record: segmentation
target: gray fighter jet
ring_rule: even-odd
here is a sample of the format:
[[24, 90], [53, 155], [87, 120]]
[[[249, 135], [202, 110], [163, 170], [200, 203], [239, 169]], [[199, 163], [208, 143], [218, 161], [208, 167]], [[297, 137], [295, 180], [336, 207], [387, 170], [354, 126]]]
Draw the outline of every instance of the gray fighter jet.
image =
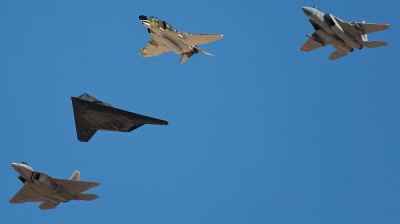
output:
[[347, 55], [347, 52], [352, 52], [355, 48], [361, 50], [364, 46], [370, 48], [385, 46], [389, 43], [385, 42], [375, 41], [368, 41], [367, 34], [375, 32], [389, 29], [389, 24], [375, 24], [367, 23], [364, 21], [359, 23], [355, 22], [345, 22], [331, 14], [325, 14], [315, 7], [303, 7], [302, 10], [310, 19], [309, 20], [315, 31], [312, 35], [306, 35], [310, 38], [307, 41], [299, 50], [309, 52], [323, 46], [331, 44], [337, 50], [330, 55], [329, 59], [334, 60]]
[[78, 97], [71, 97], [73, 107], [77, 136], [78, 140], [82, 142], [88, 142], [97, 131], [98, 130], [102, 130], [124, 132], [129, 132], [146, 124], [168, 125], [167, 121], [149, 117], [143, 115], [137, 114], [112, 107], [110, 104], [102, 102], [86, 93], [85, 93]]
[[14, 196], [9, 202], [12, 203], [38, 202], [42, 202], [38, 207], [43, 210], [56, 208], [61, 202], [67, 202], [71, 200], [79, 200], [90, 201], [98, 198], [97, 194], [83, 194], [81, 193], [91, 188], [97, 187], [100, 184], [96, 182], [89, 182], [79, 181], [80, 172], [76, 170], [69, 180], [54, 178], [40, 172], [35, 172], [27, 163], [21, 162], [23, 163], [11, 163], [12, 167], [20, 174], [18, 177], [24, 185]]
[[140, 14], [139, 19], [147, 28], [148, 32], [152, 36], [147, 46], [141, 49], [140, 54], [143, 57], [151, 57], [156, 56], [169, 51], [172, 51], [183, 56], [180, 61], [180, 65], [183, 63], [193, 55], [198, 53], [202, 53], [207, 55], [214, 56], [214, 55], [210, 53], [197, 48], [197, 45], [211, 43], [224, 37], [220, 34], [200, 34], [198, 35], [181, 32], [173, 28], [170, 24], [155, 17], [148, 17]]

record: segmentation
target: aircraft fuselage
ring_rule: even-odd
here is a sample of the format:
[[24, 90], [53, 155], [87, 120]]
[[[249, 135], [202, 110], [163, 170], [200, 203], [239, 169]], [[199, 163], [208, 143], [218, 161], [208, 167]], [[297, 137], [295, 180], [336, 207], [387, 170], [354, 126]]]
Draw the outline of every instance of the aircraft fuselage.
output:
[[310, 21], [316, 31], [316, 33], [321, 41], [323, 45], [331, 43], [333, 47], [340, 51], [346, 52], [352, 52], [354, 48], [358, 49], [362, 49], [363, 45], [361, 34], [354, 32], [350, 32], [341, 27], [339, 23], [339, 19], [330, 14], [325, 14], [319, 10], [315, 8], [309, 7], [302, 7], [303, 11], [310, 19]]
[[161, 38], [162, 41], [164, 45], [177, 54], [182, 54], [190, 52], [193, 50], [193, 46], [190, 46], [183, 42], [184, 38], [184, 37], [177, 32], [171, 25], [166, 22], [154, 17], [149, 17], [141, 15], [139, 19], [148, 30], [151, 35], [155, 35]]

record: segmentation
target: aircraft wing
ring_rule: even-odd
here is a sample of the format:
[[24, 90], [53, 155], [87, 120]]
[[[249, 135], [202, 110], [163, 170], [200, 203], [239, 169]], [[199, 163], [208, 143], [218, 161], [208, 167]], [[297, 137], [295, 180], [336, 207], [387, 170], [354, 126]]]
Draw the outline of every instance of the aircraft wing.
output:
[[45, 200], [44, 202], [39, 205], [39, 207], [41, 210], [54, 209], [59, 205], [52, 202]]
[[37, 194], [24, 185], [13, 197], [9, 202], [12, 203], [19, 203], [30, 202], [34, 202], [43, 201], [43, 199]]
[[143, 57], [151, 57], [159, 55], [167, 52], [171, 50], [170, 49], [164, 45], [162, 41], [158, 36], [152, 35], [152, 37], [145, 48], [142, 48], [139, 54]]
[[210, 43], [218, 40], [223, 38], [223, 35], [219, 34], [201, 34], [195, 35], [197, 34], [191, 34], [187, 33], [179, 32], [180, 38], [181, 36], [185, 43], [191, 46], [195, 46], [197, 45]]
[[96, 129], [93, 129], [87, 126], [83, 123], [80, 120], [79, 116], [76, 116], [75, 114], [75, 120], [77, 137], [79, 141], [84, 142], [88, 142], [97, 131]]
[[343, 51], [339, 51], [337, 50], [331, 54], [329, 58], [331, 60], [335, 60], [339, 58], [347, 55], [347, 53]]
[[53, 178], [54, 182], [59, 185], [61, 186], [67, 191], [71, 193], [76, 194], [81, 193], [91, 188], [97, 187], [100, 184], [96, 182], [77, 181]]
[[136, 124], [134, 125], [127, 130], [129, 132], [134, 130], [144, 125], [145, 124], [138, 124], [134, 123]]
[[380, 24], [364, 23], [357, 23], [363, 30], [365, 34], [367, 34], [375, 32], [389, 29], [389, 24]]
[[[314, 50], [320, 47], [325, 46], [320, 43], [314, 40], [313, 38], [309, 37], [309, 38], [306, 42], [299, 50], [302, 51], [309, 52]], [[316, 33], [312, 34], [315, 35], [315, 34]]]

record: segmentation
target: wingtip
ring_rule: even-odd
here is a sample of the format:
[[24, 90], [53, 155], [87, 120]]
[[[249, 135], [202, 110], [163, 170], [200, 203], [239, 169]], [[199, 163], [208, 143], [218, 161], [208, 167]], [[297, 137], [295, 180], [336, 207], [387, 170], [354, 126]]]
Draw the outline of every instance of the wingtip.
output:
[[83, 142], [89, 142], [90, 139], [79, 139], [78, 137], [78, 141]]
[[155, 124], [162, 125], [167, 125], [170, 123], [168, 121], [160, 120]]

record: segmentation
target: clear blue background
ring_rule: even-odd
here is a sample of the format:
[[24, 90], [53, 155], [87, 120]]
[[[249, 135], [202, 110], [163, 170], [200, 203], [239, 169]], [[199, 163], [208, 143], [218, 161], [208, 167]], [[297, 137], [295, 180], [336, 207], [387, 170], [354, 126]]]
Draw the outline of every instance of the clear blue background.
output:
[[[71, 223], [400, 223], [399, 139], [400, 111], [398, 2], [393, 0], [369, 1], [250, 1], [217, 1], [213, 0], [191, 1], [26, 1], [0, 1], [0, 93], [2, 97], [0, 115], [0, 139], [2, 182], [0, 186], [0, 223], [44, 222]], [[362, 21], [392, 24], [389, 30], [368, 35], [370, 40], [389, 41], [388, 47], [358, 50], [336, 61], [327, 60], [334, 49], [330, 46], [308, 53], [297, 51], [314, 31], [301, 7], [315, 5], [345, 21]], [[100, 198], [91, 202], [71, 201], [49, 211], [40, 211], [37, 203], [11, 204], [7, 201], [23, 186], [9, 163], [27, 161], [34, 169], [59, 178], [69, 178], [75, 169], [81, 170], [81, 180], [101, 182], [100, 186], [87, 192], [99, 194]], [[77, 141], [70, 96], [80, 96], [84, 91], [118, 108], [170, 121], [168, 126], [146, 125], [130, 133], [98, 132], [88, 144]], [[183, 65], [179, 64], [180, 56], [170, 52], [154, 58], [142, 58], [138, 51], [148, 43], [150, 36], [138, 19], [139, 14], [158, 16], [180, 31], [192, 33], [220, 33], [225, 36], [221, 41], [199, 47], [217, 56], [195, 55]]]

